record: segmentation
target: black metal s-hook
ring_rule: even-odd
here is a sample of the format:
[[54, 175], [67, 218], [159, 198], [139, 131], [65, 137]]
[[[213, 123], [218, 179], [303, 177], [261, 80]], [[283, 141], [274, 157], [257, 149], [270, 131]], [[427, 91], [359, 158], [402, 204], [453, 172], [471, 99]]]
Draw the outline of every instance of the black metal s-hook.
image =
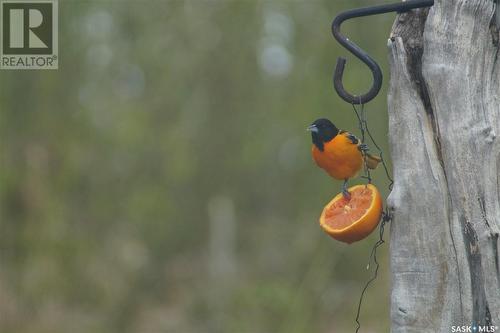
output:
[[338, 58], [333, 79], [334, 83], [334, 87], [340, 97], [349, 103], [354, 104], [364, 104], [376, 97], [382, 85], [382, 73], [380, 68], [374, 59], [370, 57], [367, 53], [341, 33], [340, 28], [341, 24], [346, 20], [353, 18], [392, 12], [402, 13], [417, 8], [434, 6], [434, 0], [409, 0], [404, 2], [354, 9], [340, 13], [334, 20], [332, 24], [332, 31], [333, 35], [338, 42], [368, 66], [372, 72], [373, 78], [373, 82], [372, 86], [368, 92], [360, 96], [352, 95], [345, 90], [343, 86], [342, 80], [346, 59], [341, 57]]

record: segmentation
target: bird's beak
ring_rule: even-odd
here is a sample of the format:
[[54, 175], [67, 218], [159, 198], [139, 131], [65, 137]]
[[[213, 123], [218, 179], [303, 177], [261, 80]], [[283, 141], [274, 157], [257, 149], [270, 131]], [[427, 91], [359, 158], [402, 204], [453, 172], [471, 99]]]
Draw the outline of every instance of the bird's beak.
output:
[[311, 125], [307, 127], [307, 131], [308, 131], [316, 133], [319, 131], [316, 125], [312, 124], [314, 125]]

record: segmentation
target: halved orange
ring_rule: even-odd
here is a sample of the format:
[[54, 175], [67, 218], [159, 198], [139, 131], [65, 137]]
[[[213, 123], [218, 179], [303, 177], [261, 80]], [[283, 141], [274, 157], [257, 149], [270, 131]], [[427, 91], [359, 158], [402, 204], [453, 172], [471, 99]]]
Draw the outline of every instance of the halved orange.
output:
[[350, 199], [345, 198], [342, 193], [335, 196], [324, 208], [320, 218], [320, 225], [325, 232], [335, 239], [348, 243], [351, 243], [365, 238], [374, 230], [380, 221], [383, 209], [383, 204], [381, 196], [379, 192], [375, 186], [371, 184], [365, 185], [357, 185], [348, 189], [350, 195]]

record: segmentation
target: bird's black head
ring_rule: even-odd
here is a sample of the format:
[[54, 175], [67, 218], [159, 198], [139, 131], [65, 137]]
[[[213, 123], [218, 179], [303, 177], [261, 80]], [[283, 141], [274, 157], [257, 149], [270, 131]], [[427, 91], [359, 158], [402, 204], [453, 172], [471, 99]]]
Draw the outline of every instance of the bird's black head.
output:
[[339, 131], [335, 125], [329, 120], [324, 118], [320, 118], [313, 122], [307, 129], [311, 132], [313, 144], [321, 151], [323, 151], [325, 142], [329, 142], [331, 140], [337, 135]]

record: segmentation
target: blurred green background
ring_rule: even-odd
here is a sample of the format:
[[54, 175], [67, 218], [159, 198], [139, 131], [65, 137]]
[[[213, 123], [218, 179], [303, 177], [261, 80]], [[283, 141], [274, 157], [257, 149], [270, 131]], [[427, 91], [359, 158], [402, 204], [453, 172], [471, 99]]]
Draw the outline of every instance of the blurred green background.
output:
[[[331, 77], [337, 56], [349, 55], [333, 39], [330, 32], [331, 19], [341, 10], [375, 4], [368, 1], [253, 1], [247, 0], [207, 1], [156, 0], [124, 1], [59, 0], [59, 71], [0, 71], [0, 130], [1, 134], [0, 207], [0, 333], [136, 332], [145, 333], [265, 333], [352, 332], [359, 294], [373, 272], [365, 270], [371, 248], [378, 236], [376, 232], [364, 241], [349, 246], [333, 240], [320, 230], [317, 220], [324, 205], [340, 190], [340, 185], [315, 166], [310, 157], [310, 137], [304, 128], [318, 117], [329, 117], [340, 127], [359, 134], [353, 111], [333, 91]], [[380, 248], [381, 274], [366, 295], [361, 316], [362, 332], [389, 332], [388, 244]], [[372, 54], [387, 74], [386, 42], [395, 14], [360, 19], [345, 24], [343, 32]], [[386, 82], [379, 96], [367, 106], [370, 128], [387, 155]], [[365, 65], [349, 56], [344, 81], [349, 92], [364, 92], [371, 84], [371, 75]], [[374, 173], [375, 183], [387, 196], [387, 182], [382, 169]]]

